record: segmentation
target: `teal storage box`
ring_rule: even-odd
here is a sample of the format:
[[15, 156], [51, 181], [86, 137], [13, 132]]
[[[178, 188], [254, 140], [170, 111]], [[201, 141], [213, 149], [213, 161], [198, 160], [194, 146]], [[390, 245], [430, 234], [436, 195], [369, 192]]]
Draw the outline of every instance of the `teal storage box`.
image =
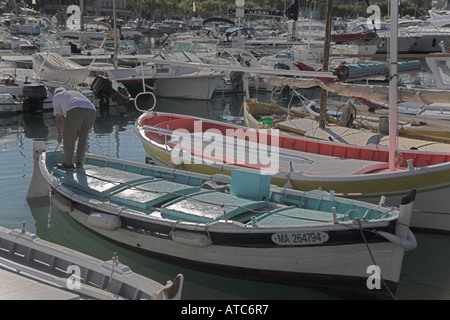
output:
[[268, 200], [270, 193], [270, 187], [271, 175], [262, 175], [257, 173], [238, 171], [232, 171], [231, 176], [231, 180], [230, 193], [237, 196], [256, 201], [261, 201]]

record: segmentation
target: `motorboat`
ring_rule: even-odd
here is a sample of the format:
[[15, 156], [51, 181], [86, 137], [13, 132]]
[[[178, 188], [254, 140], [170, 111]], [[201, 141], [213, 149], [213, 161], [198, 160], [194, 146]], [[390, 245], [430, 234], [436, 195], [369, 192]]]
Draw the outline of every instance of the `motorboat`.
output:
[[217, 85], [223, 78], [223, 73], [205, 68], [177, 65], [166, 63], [172, 61], [179, 61], [188, 63], [201, 61], [192, 53], [184, 51], [170, 52], [166, 55], [160, 54], [147, 60], [147, 62], [143, 61], [140, 65], [133, 69], [138, 73], [137, 79], [141, 79], [141, 82], [152, 82], [146, 88], [150, 89], [156, 96], [172, 98], [178, 98], [202, 100], [208, 100], [212, 97]]
[[15, 63], [7, 62], [0, 62], [0, 114], [12, 114], [20, 112], [43, 112], [53, 109], [52, 102], [53, 95], [45, 85], [31, 79], [23, 78], [18, 75], [17, 69]]

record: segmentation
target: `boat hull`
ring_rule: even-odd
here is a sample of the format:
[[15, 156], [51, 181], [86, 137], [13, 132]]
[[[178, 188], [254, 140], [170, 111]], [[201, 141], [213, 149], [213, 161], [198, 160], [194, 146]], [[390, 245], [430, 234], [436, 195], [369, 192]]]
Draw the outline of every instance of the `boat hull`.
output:
[[126, 88], [131, 96], [132, 97], [136, 97], [138, 94], [149, 90], [143, 87], [145, 86], [154, 87], [154, 79], [145, 79], [144, 81], [144, 85], [142, 79], [125, 79], [123, 80], [118, 80], [118, 82], [122, 83]]
[[169, 77], [159, 77], [155, 78], [155, 88], [154, 92], [156, 96], [171, 98], [178, 98], [202, 100], [210, 100], [218, 83], [222, 79], [222, 75], [214, 76], [209, 75], [203, 76], [194, 76], [192, 77], [180, 75], [181, 76]]
[[371, 274], [368, 268], [374, 264], [364, 242], [347, 245], [341, 245], [321, 247], [297, 247], [275, 248], [239, 247], [213, 244], [207, 247], [200, 247], [176, 242], [167, 237], [154, 236], [148, 231], [138, 230], [126, 225], [116, 231], [109, 231], [93, 227], [88, 220], [88, 213], [76, 204], [65, 198], [66, 203], [72, 203], [71, 208], [67, 212], [72, 218], [85, 227], [98, 234], [121, 245], [167, 262], [176, 264], [202, 271], [236, 278], [313, 288], [343, 297], [390, 299], [395, 292], [401, 270], [394, 266], [403, 261], [403, 249], [389, 242], [370, 243], [371, 252], [378, 266], [383, 270], [383, 278], [389, 290], [384, 287], [378, 290], [372, 290], [367, 287], [368, 280]]

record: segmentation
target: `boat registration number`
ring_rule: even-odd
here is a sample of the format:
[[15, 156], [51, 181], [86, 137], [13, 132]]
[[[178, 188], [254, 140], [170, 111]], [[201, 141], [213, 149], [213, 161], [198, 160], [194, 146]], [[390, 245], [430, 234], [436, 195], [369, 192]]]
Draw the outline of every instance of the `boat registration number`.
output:
[[326, 242], [329, 238], [329, 235], [327, 233], [319, 231], [313, 231], [309, 232], [294, 232], [280, 233], [276, 233], [272, 235], [272, 241], [279, 245], [301, 245], [318, 244]]

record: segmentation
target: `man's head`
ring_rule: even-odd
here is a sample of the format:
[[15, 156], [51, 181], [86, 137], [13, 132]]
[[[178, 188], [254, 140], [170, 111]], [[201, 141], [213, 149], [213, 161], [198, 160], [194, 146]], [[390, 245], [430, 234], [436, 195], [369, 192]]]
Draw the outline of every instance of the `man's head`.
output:
[[54, 93], [54, 95], [55, 95], [62, 92], [66, 91], [66, 89], [62, 87], [60, 87], [56, 89]]

